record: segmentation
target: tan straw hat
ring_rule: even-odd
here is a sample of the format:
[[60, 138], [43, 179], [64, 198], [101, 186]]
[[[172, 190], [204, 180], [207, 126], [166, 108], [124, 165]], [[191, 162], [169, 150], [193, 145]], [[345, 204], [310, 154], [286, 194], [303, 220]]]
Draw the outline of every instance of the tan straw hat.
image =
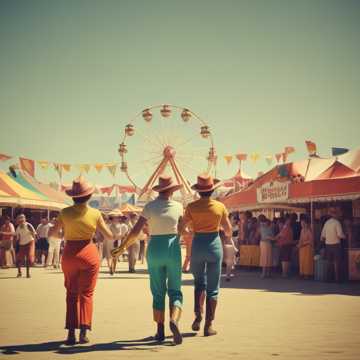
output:
[[199, 192], [207, 192], [215, 190], [215, 189], [221, 185], [221, 181], [217, 179], [213, 179], [210, 175], [199, 175], [197, 179], [197, 183], [192, 186], [191, 188], [196, 191]]
[[86, 181], [83, 176], [79, 176], [78, 178], [73, 181], [72, 187], [65, 189], [66, 194], [73, 198], [85, 197], [86, 196], [93, 194], [95, 188]]
[[167, 176], [159, 176], [158, 181], [158, 185], [155, 186], [151, 189], [154, 191], [159, 192], [170, 191], [168, 190], [176, 191], [180, 189], [184, 185], [178, 184], [176, 184], [172, 178], [173, 177]]

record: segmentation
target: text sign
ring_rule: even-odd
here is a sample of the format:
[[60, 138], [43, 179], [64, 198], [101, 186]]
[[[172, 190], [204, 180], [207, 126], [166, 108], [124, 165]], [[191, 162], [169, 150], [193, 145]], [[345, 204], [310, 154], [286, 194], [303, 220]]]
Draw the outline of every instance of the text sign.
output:
[[267, 183], [263, 185], [259, 188], [257, 190], [257, 202], [262, 203], [268, 203], [279, 202], [287, 200], [289, 195], [289, 182], [281, 182], [275, 181], [273, 182]]

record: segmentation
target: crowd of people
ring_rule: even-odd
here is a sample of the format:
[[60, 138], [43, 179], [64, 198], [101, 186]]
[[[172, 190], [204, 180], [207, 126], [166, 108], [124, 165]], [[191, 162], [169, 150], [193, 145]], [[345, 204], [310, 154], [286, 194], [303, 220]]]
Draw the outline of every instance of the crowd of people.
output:
[[281, 272], [283, 277], [288, 277], [291, 270], [298, 273], [301, 278], [310, 279], [314, 278], [314, 256], [320, 253], [322, 258], [326, 259], [329, 272], [333, 268], [335, 281], [341, 281], [343, 264], [345, 258], [344, 253], [345, 241], [348, 235], [340, 220], [340, 214], [336, 208], [330, 208], [327, 216], [322, 219], [312, 229], [310, 218], [306, 213], [299, 216], [295, 213], [286, 214], [280, 217], [276, 217], [271, 220], [261, 213], [257, 218], [249, 211], [229, 214], [233, 231], [232, 238], [240, 253], [242, 245], [249, 245], [260, 246], [260, 259], [259, 264], [262, 269], [261, 278], [270, 277], [272, 271], [281, 265]]

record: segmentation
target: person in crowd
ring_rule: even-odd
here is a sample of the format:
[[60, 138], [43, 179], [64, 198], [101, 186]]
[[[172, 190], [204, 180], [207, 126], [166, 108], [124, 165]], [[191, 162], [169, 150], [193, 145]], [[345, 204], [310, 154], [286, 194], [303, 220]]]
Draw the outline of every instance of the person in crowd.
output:
[[235, 276], [232, 272], [234, 268], [236, 261], [236, 254], [238, 251], [237, 246], [236, 248], [234, 241], [234, 237], [230, 238], [230, 243], [225, 241], [223, 245], [224, 256], [224, 260], [226, 267], [226, 281], [229, 282], [231, 281], [231, 277]]
[[277, 243], [280, 249], [280, 259], [282, 267], [282, 277], [288, 277], [289, 275], [290, 260], [291, 258], [293, 244], [293, 233], [291, 225], [291, 221], [290, 216], [286, 216], [285, 222], [276, 238]]
[[[48, 253], [49, 245], [48, 241], [49, 223], [47, 217], [42, 217], [41, 221], [36, 230], [37, 236], [35, 247], [36, 253], [36, 261], [38, 264], [46, 266], [46, 264]], [[44, 261], [43, 259], [44, 256]]]
[[35, 244], [36, 232], [34, 228], [30, 223], [26, 221], [26, 217], [24, 214], [20, 214], [17, 218], [18, 227], [17, 227], [15, 232], [16, 240], [16, 246], [18, 249], [16, 259], [18, 271], [17, 277], [22, 277], [21, 265], [25, 264], [26, 270], [26, 274], [27, 278], [31, 278], [30, 272], [30, 268], [34, 261], [34, 250]]
[[341, 278], [340, 276], [341, 260], [341, 240], [345, 238], [341, 223], [340, 224], [338, 212], [336, 208], [331, 207], [329, 210], [330, 219], [327, 220], [324, 225], [321, 234], [321, 239], [325, 244], [326, 257], [329, 262], [334, 264], [335, 278], [335, 282], [340, 282]]
[[259, 221], [260, 243], [260, 266], [262, 267], [262, 271], [261, 278], [271, 277], [272, 259], [272, 241], [274, 241], [274, 233], [271, 221], [262, 214], [259, 217]]
[[[99, 254], [100, 264], [100, 268], [102, 263], [104, 256], [105, 258], [104, 250], [104, 246], [105, 238], [102, 232], [98, 229], [97, 229], [94, 236], [94, 241], [96, 244]], [[102, 212], [102, 216], [103, 218], [105, 223], [107, 224], [108, 222], [107, 216], [103, 213]], [[111, 253], [110, 256], [111, 258]]]
[[74, 205], [63, 209], [58, 216], [56, 224], [53, 229], [54, 233], [58, 233], [62, 229], [64, 233], [65, 247], [62, 259], [62, 268], [64, 273], [66, 292], [66, 321], [65, 328], [69, 330], [66, 342], [67, 345], [74, 345], [76, 342], [75, 329], [80, 329], [80, 335], [79, 339], [80, 343], [88, 343], [87, 330], [91, 330], [92, 326], [93, 300], [93, 296], [96, 284], [100, 263], [98, 253], [96, 246], [92, 241], [95, 232], [98, 228], [107, 238], [113, 238], [112, 234], [105, 222], [99, 210], [91, 208], [88, 203], [94, 191], [94, 187], [89, 184], [82, 176], [73, 181], [72, 187], [66, 189], [66, 194], [73, 198]]
[[186, 248], [186, 253], [184, 262], [182, 267], [182, 271], [187, 274], [190, 270], [191, 252], [192, 242], [194, 234], [192, 229], [190, 225], [184, 229], [184, 230], [181, 237], [184, 244]]
[[147, 257], [148, 269], [150, 277], [150, 285], [153, 298], [153, 318], [157, 325], [157, 332], [154, 338], [160, 342], [165, 341], [165, 330], [164, 326], [165, 312], [165, 302], [166, 292], [168, 292], [170, 303], [170, 329], [173, 334], [173, 339], [175, 344], [181, 344], [183, 339], [179, 327], [179, 322], [182, 310], [183, 296], [181, 290], [181, 281], [182, 271], [181, 252], [179, 236], [179, 222], [183, 215], [183, 205], [171, 199], [174, 192], [181, 189], [182, 185], [176, 184], [171, 177], [163, 176], [158, 177], [158, 184], [152, 190], [159, 193], [159, 196], [154, 200], [147, 203], [140, 217], [124, 241], [118, 249], [114, 249], [113, 256], [120, 256], [131, 244], [137, 240], [140, 233], [147, 221], [149, 227], [149, 231], [151, 235], [147, 251]]
[[298, 245], [299, 253], [299, 275], [305, 279], [309, 279], [313, 276], [314, 272], [314, 239], [313, 232], [311, 228], [310, 219], [308, 216], [303, 216], [301, 220], [301, 230], [300, 237]]
[[185, 214], [180, 226], [181, 233], [190, 223], [195, 232], [192, 247], [191, 268], [194, 278], [194, 301], [195, 319], [192, 325], [193, 331], [199, 331], [202, 319], [204, 301], [206, 295], [206, 318], [204, 330], [204, 336], [211, 336], [217, 334], [212, 325], [215, 315], [218, 300], [221, 272], [223, 253], [222, 243], [219, 235], [220, 227], [226, 238], [226, 243], [231, 244], [230, 240], [232, 233], [231, 223], [228, 217], [228, 212], [224, 204], [211, 198], [214, 191], [222, 183], [218, 180], [214, 179], [208, 175], [200, 175], [197, 179], [197, 183], [192, 186], [192, 189], [199, 193], [200, 199], [189, 204], [186, 209]]
[[60, 253], [61, 243], [63, 236], [62, 229], [58, 229], [55, 233], [56, 218], [54, 217], [49, 224], [48, 237], [49, 248], [48, 249], [48, 255], [46, 261], [46, 267], [53, 265], [53, 268], [56, 269], [60, 268]]
[[301, 229], [301, 225], [299, 221], [298, 220], [298, 215], [295, 213], [291, 213], [290, 216], [291, 225], [293, 236], [293, 241], [297, 243], [299, 241], [300, 237]]
[[249, 222], [249, 227], [248, 244], [251, 245], [259, 245], [260, 239], [260, 234], [258, 228], [258, 220], [256, 217], [252, 217]]
[[147, 243], [150, 235], [149, 232], [148, 224], [146, 223], [140, 233], [139, 238], [140, 245], [139, 256], [139, 262], [140, 260], [143, 265], [145, 261]]
[[[134, 273], [136, 272], [135, 268], [137, 260], [139, 255], [140, 249], [140, 237], [143, 237], [144, 234], [142, 230], [138, 238], [135, 242], [133, 242], [131, 246], [128, 247], [128, 259], [129, 273]], [[129, 216], [128, 229], [129, 231], [133, 228], [136, 223], [138, 219], [138, 217], [136, 213], [130, 213]]]
[[248, 219], [245, 213], [246, 212], [240, 212], [239, 216], [238, 229], [238, 246], [246, 244], [246, 241], [248, 233]]
[[15, 228], [11, 221], [10, 216], [5, 216], [4, 220], [4, 224], [0, 227], [0, 263], [3, 268], [8, 268], [10, 264], [9, 259], [11, 257], [12, 262], [15, 266], [15, 256], [13, 245], [13, 241], [15, 234]]

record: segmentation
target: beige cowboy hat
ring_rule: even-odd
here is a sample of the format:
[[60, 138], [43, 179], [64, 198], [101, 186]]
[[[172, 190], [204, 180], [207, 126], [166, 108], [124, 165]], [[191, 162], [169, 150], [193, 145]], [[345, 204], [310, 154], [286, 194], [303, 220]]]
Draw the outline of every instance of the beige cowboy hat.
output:
[[215, 189], [221, 185], [221, 181], [218, 179], [214, 179], [209, 175], [199, 175], [197, 178], [197, 183], [192, 186], [191, 188], [196, 191], [199, 192], [207, 192], [215, 190]]
[[115, 209], [113, 210], [109, 213], [108, 214], [109, 217], [116, 218], [124, 217], [126, 218], [126, 216], [124, 216], [124, 215], [121, 211], [120, 209]]
[[154, 191], [159, 192], [170, 191], [168, 190], [176, 191], [183, 187], [183, 185], [181, 184], [176, 184], [172, 178], [173, 177], [167, 176], [159, 176], [158, 181], [158, 185], [155, 186], [151, 189]]
[[88, 196], [92, 194], [93, 194], [94, 190], [95, 190], [94, 186], [93, 186], [87, 182], [83, 176], [79, 176], [78, 178], [73, 181], [72, 187], [70, 187], [65, 189], [66, 194], [73, 198], [76, 198]]

